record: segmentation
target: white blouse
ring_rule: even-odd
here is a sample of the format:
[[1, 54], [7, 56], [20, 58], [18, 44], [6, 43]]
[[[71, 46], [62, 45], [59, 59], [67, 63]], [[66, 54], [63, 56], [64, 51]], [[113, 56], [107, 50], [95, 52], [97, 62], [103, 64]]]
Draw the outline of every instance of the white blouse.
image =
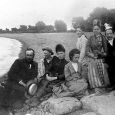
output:
[[85, 55], [86, 47], [88, 41], [86, 37], [84, 36], [86, 35], [82, 35], [81, 37], [77, 39], [76, 48], [81, 51], [80, 52], [79, 62], [81, 62], [82, 61]]
[[73, 67], [76, 72], [78, 71], [78, 64], [73, 62], [71, 62]]

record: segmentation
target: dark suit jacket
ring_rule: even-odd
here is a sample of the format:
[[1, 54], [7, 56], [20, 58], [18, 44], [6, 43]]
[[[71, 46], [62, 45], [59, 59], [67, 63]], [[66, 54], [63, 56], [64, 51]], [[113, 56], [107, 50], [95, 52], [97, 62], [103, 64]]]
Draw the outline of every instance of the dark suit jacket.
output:
[[113, 45], [112, 47], [108, 41], [107, 42], [107, 53], [106, 62], [109, 66], [114, 67], [115, 67], [115, 37], [113, 41]]
[[37, 63], [33, 61], [31, 64], [31, 68], [30, 69], [30, 64], [25, 60], [27, 59], [17, 59], [13, 64], [10, 69], [8, 73], [8, 80], [15, 81], [15, 82], [19, 82], [21, 80], [26, 83], [27, 82], [30, 80], [35, 79], [33, 78], [37, 77], [38, 71], [38, 64]]

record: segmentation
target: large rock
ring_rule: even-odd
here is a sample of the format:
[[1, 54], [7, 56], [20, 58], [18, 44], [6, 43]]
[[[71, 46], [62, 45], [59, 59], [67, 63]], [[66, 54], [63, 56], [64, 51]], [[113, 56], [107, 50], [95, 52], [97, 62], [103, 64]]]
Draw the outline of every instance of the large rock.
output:
[[81, 115], [97, 115], [97, 114], [93, 112], [90, 112], [86, 113]]
[[75, 98], [71, 97], [65, 97], [61, 98], [51, 98], [41, 104], [42, 108], [43, 106], [44, 111], [52, 113], [54, 115], [58, 115], [67, 114], [75, 111], [81, 108], [82, 106], [81, 102]]
[[83, 106], [83, 108], [91, 109], [98, 113], [102, 115], [115, 115], [115, 96], [111, 94], [107, 94], [109, 95], [103, 95], [97, 96], [93, 95], [87, 96], [82, 99], [81, 99]]

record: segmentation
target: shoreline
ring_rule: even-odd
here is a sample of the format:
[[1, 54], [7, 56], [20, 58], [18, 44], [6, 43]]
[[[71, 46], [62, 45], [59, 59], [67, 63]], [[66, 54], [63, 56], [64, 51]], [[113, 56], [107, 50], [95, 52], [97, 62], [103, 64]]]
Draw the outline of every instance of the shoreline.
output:
[[[19, 58], [23, 58], [25, 54], [25, 50], [27, 49], [27, 44], [20, 40], [11, 38], [9, 37], [3, 37], [5, 38], [12, 39], [17, 41], [21, 43], [19, 44], [23, 45], [20, 47], [20, 50], [17, 56], [18, 56], [17, 60]], [[4, 81], [6, 79], [7, 75], [7, 71], [8, 73], [7, 69], [6, 72], [2, 75], [0, 77], [0, 82]], [[14, 61], [15, 61], [15, 60], [14, 59]], [[9, 67], [9, 69], [10, 69], [10, 68]]]

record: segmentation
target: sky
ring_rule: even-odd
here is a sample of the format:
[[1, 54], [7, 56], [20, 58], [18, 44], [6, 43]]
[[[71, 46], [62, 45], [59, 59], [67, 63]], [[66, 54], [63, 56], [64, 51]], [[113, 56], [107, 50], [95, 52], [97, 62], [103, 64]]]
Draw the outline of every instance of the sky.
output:
[[54, 25], [55, 20], [62, 20], [67, 24], [68, 28], [71, 28], [73, 26], [71, 25], [72, 19], [73, 17], [77, 17], [82, 16], [86, 19], [93, 10], [94, 8], [99, 7], [104, 7], [110, 9], [115, 8], [115, 0], [0, 0], [0, 28], [4, 29], [6, 28], [19, 27], [19, 25], [35, 25], [38, 21], [42, 21], [46, 23], [44, 24], [49, 24]]

